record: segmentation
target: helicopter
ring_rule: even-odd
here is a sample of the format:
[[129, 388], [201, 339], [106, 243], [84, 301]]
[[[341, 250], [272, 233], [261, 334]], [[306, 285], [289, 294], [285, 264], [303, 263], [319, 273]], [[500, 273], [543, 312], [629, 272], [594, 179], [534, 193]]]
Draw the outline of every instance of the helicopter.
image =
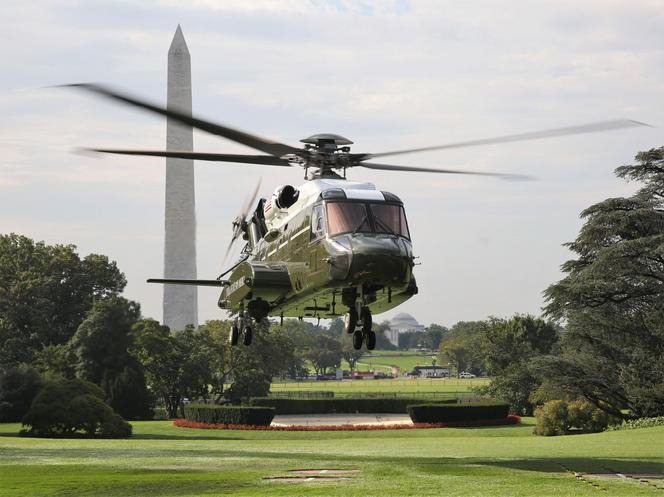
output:
[[221, 288], [218, 306], [237, 315], [228, 336], [232, 345], [237, 345], [241, 336], [245, 347], [252, 343], [254, 326], [270, 316], [325, 319], [344, 316], [344, 331], [352, 336], [353, 347], [359, 351], [364, 343], [369, 351], [376, 347], [376, 335], [372, 328], [373, 316], [397, 307], [419, 292], [413, 272], [416, 260], [403, 202], [396, 194], [378, 189], [373, 183], [346, 180], [347, 169], [361, 167], [377, 170], [489, 176], [509, 180], [533, 179], [525, 175], [397, 165], [372, 162], [374, 158], [418, 152], [538, 139], [648, 125], [635, 120], [621, 119], [449, 144], [377, 153], [350, 153], [352, 141], [337, 134], [316, 134], [301, 140], [303, 147], [293, 147], [158, 105], [99, 84], [82, 83], [64, 86], [82, 89], [97, 95], [173, 119], [178, 122], [250, 147], [264, 153], [260, 155], [247, 155], [167, 150], [134, 150], [111, 148], [88, 148], [83, 150], [99, 153], [177, 158], [304, 169], [305, 184], [294, 186], [289, 184], [278, 186], [270, 197], [258, 199], [259, 183], [233, 222], [233, 232], [224, 261], [234, 243], [241, 238], [245, 241], [239, 260], [216, 279], [151, 278], [146, 281], [152, 283], [209, 286]]

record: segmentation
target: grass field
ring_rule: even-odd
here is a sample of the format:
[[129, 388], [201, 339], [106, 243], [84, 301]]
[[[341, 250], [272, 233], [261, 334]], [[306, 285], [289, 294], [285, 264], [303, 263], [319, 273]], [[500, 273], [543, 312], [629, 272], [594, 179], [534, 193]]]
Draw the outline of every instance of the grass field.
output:
[[[664, 473], [664, 427], [586, 435], [547, 438], [532, 436], [532, 420], [526, 418], [524, 426], [492, 428], [357, 432], [263, 432], [198, 430], [175, 428], [167, 421], [134, 423], [135, 436], [129, 440], [57, 440], [20, 438], [15, 436], [19, 426], [15, 424], [0, 425], [0, 496], [170, 496], [229, 495], [246, 496], [271, 495], [344, 496], [568, 496], [664, 496], [664, 480], [651, 480], [649, 484], [626, 478], [597, 480], [600, 489], [566, 471]], [[347, 468], [359, 470], [347, 482], [268, 482], [262, 477], [287, 475], [289, 470], [305, 468]]]
[[382, 351], [374, 351], [373, 353], [364, 355], [358, 363], [358, 370], [362, 371], [374, 369], [386, 372], [390, 372], [390, 367], [398, 367], [400, 373], [405, 373], [409, 372], [416, 366], [426, 366], [432, 364], [432, 354], [421, 354], [410, 352]]

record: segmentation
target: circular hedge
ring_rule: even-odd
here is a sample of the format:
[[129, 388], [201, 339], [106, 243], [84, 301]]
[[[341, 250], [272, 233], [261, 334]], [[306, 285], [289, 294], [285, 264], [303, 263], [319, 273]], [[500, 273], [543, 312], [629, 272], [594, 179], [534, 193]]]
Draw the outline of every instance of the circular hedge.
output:
[[275, 413], [275, 409], [270, 407], [238, 406], [225, 406], [209, 404], [189, 404], [184, 408], [185, 420], [196, 422], [210, 424], [269, 426], [274, 418]]
[[407, 409], [413, 423], [436, 423], [459, 422], [487, 420], [495, 420], [507, 418], [509, 411], [509, 405], [501, 402], [475, 402], [477, 403], [443, 405], [439, 404], [423, 404], [409, 405]]

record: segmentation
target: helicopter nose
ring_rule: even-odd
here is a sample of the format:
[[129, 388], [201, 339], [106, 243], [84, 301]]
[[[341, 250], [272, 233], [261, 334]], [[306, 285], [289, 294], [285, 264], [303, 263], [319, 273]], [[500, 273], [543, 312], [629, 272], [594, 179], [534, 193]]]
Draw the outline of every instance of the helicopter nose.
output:
[[377, 284], [386, 284], [405, 283], [409, 279], [412, 266], [412, 258], [406, 241], [396, 237], [387, 237], [357, 236], [352, 238], [352, 246], [353, 258], [351, 266], [350, 275], [353, 279], [370, 281]]

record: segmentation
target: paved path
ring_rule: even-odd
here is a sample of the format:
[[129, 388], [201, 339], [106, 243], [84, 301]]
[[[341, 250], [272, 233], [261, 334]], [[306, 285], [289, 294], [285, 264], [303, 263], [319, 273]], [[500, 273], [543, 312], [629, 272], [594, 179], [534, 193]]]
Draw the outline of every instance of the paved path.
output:
[[349, 425], [400, 424], [413, 424], [408, 414], [379, 413], [373, 414], [323, 414], [311, 415], [307, 414], [299, 415], [275, 415], [272, 425], [277, 426], [306, 425], [319, 426]]

